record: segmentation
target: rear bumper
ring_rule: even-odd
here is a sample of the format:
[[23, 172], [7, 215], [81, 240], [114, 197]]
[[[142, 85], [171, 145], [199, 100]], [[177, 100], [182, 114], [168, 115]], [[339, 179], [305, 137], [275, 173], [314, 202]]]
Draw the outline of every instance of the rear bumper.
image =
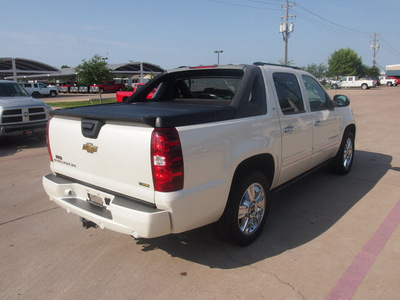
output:
[[[99, 227], [108, 229], [137, 237], [150, 238], [166, 235], [171, 233], [171, 224], [169, 212], [162, 210], [143, 204], [132, 199], [112, 194], [71, 181], [65, 178], [50, 174], [43, 177], [43, 186], [50, 199], [62, 207], [66, 209], [68, 213], [72, 213], [96, 223]], [[95, 196], [98, 199], [102, 199], [102, 205], [89, 200], [89, 195]]]

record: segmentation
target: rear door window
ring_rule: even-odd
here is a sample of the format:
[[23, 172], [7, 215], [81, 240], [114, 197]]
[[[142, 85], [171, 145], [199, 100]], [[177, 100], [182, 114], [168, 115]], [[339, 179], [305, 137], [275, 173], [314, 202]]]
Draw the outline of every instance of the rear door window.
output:
[[305, 112], [304, 103], [301, 92], [300, 87], [296, 75], [289, 73], [274, 73], [273, 76], [274, 83], [278, 97], [281, 110], [283, 114], [292, 114], [301, 113]]

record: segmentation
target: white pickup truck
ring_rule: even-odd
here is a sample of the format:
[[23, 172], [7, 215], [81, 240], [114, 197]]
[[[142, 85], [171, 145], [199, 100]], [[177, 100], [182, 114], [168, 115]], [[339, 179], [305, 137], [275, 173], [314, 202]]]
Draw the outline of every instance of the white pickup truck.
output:
[[44, 96], [48, 96], [53, 97], [57, 96], [58, 92], [58, 88], [53, 86], [48, 86], [43, 83], [20, 83], [20, 84], [29, 94], [30, 95], [34, 97], [39, 96], [37, 97]]
[[[69, 212], [79, 215], [85, 227], [96, 226], [143, 238], [152, 238], [186, 231], [216, 222], [222, 238], [240, 245], [246, 245], [254, 241], [262, 229], [270, 207], [270, 190], [286, 184], [307, 172], [329, 162], [331, 169], [340, 174], [348, 174], [353, 162], [356, 127], [348, 97], [338, 94], [332, 100], [317, 80], [311, 74], [296, 68], [256, 63], [252, 65], [237, 65], [184, 68], [168, 71], [156, 77], [122, 103], [54, 110], [48, 128], [48, 144], [52, 173], [43, 178], [43, 185], [50, 198]], [[156, 89], [154, 96], [147, 98]]]
[[393, 86], [397, 86], [398, 85], [398, 81], [397, 79], [386, 76], [379, 76], [379, 78], [381, 85]]
[[338, 81], [333, 81], [332, 80], [331, 85], [333, 89], [344, 88], [358, 88], [367, 89], [378, 86], [377, 85], [377, 81], [368, 79], [360, 79], [356, 76], [347, 76], [342, 78]]

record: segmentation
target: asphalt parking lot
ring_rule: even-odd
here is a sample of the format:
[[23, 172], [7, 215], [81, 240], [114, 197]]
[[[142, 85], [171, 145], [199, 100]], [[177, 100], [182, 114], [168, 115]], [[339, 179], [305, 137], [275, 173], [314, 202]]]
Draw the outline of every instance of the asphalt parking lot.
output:
[[255, 243], [245, 248], [233, 246], [220, 241], [209, 226], [185, 233], [148, 240], [136, 240], [128, 236], [101, 229], [83, 229], [77, 216], [71, 215], [48, 200], [41, 183], [42, 176], [49, 173], [49, 161], [46, 145], [35, 138], [0, 141], [0, 299], [11, 299], [227, 299], [400, 299], [400, 133], [400, 87], [381, 87], [369, 90], [331, 90], [330, 94], [346, 94], [350, 97], [357, 124], [355, 161], [351, 173], [343, 178], [321, 170], [273, 195], [271, 211], [263, 232]]

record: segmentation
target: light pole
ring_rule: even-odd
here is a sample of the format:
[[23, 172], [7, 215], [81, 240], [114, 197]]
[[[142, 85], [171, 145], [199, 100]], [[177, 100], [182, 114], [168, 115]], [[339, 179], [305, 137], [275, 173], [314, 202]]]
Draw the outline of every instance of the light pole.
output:
[[216, 53], [218, 57], [218, 66], [219, 64], [219, 57], [220, 53], [223, 53], [223, 50], [215, 50], [214, 53]]

